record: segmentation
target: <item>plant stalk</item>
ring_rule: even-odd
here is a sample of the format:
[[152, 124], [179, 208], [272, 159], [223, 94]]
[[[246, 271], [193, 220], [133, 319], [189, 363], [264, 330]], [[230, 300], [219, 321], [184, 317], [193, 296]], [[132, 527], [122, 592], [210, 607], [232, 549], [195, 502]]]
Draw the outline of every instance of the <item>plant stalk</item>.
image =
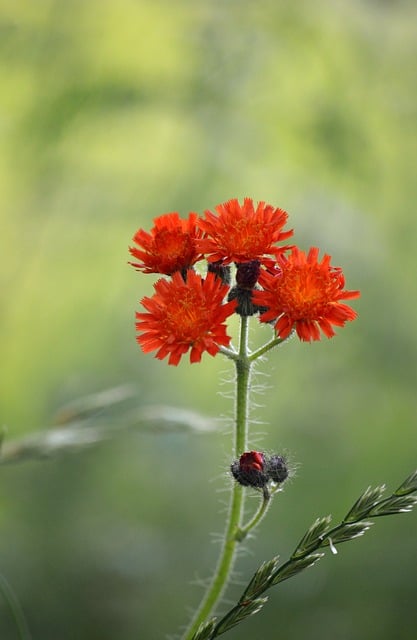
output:
[[264, 487], [263, 498], [261, 503], [258, 509], [254, 515], [246, 525], [241, 526], [237, 532], [236, 531], [236, 536], [239, 541], [243, 541], [247, 536], [262, 520], [265, 516], [270, 504], [272, 496], [267, 487]]
[[[234, 563], [237, 547], [241, 539], [239, 535], [241, 522], [243, 517], [244, 503], [244, 496], [243, 487], [235, 481], [232, 486], [229, 512], [220, 557], [210, 585], [194, 617], [184, 635], [182, 640], [192, 640], [201, 623], [207, 619], [220, 599], [227, 585]], [[249, 392], [250, 386], [251, 362], [248, 356], [248, 332], [249, 326], [248, 317], [241, 317], [239, 349], [238, 356], [233, 358], [236, 368], [235, 430], [234, 441], [234, 457], [238, 458], [247, 449]]]

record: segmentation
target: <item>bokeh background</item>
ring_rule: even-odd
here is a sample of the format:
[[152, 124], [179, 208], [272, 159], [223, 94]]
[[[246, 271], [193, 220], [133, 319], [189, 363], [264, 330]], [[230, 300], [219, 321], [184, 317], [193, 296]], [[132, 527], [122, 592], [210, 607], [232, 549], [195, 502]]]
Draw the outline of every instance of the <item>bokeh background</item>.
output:
[[[0, 7], [0, 188], [1, 198], [0, 421], [5, 431], [5, 447], [62, 423], [71, 430], [61, 408], [91, 394], [130, 384], [131, 398], [113, 405], [102, 395], [84, 428], [113, 426], [115, 435], [102, 444], [38, 459], [19, 459], [0, 468], [0, 571], [13, 586], [26, 613], [34, 640], [155, 640], [179, 633], [202, 594], [201, 582], [210, 575], [218, 552], [217, 535], [222, 530], [230, 459], [231, 367], [220, 356], [191, 366], [185, 360], [177, 369], [141, 353], [134, 341], [133, 316], [141, 297], [152, 293], [152, 276], [142, 276], [127, 266], [127, 247], [137, 227], [149, 228], [154, 217], [168, 211], [200, 212], [232, 197], [266, 200], [289, 211], [300, 247], [318, 246], [344, 268], [349, 288], [362, 290], [362, 298], [353, 304], [361, 316], [330, 341], [307, 345], [293, 341], [270, 355], [254, 381], [266, 389], [256, 400], [252, 443], [271, 451], [286, 452], [299, 470], [238, 562], [236, 583], [250, 576], [261, 560], [280, 554], [285, 559], [309, 524], [320, 514], [339, 518], [368, 484], [398, 485], [416, 466], [416, 366], [417, 354], [416, 215], [416, 4], [411, 0], [379, 1], [113, 0], [2, 0]], [[338, 555], [276, 588], [263, 612], [228, 634], [230, 639], [285, 637], [289, 640], [407, 640], [416, 630], [416, 514], [381, 519], [365, 537], [342, 547]], [[132, 419], [133, 414], [162, 405], [197, 412], [210, 418], [208, 432]], [[0, 601], [0, 638], [7, 640], [19, 637], [4, 600]], [[253, 329], [253, 341], [265, 340], [268, 329]], [[231, 602], [241, 588], [235, 584], [226, 597]]]

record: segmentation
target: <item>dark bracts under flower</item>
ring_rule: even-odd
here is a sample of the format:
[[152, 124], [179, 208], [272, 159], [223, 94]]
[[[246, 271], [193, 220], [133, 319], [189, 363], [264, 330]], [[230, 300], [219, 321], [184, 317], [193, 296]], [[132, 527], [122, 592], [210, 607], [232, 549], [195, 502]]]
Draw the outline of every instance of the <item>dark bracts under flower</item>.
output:
[[242, 317], [247, 317], [255, 315], [257, 313], [262, 313], [266, 311], [266, 307], [261, 307], [253, 303], [253, 290], [240, 287], [236, 285], [230, 289], [228, 296], [228, 301], [235, 300], [237, 301], [235, 312]]
[[289, 247], [276, 247], [276, 243], [283, 241], [293, 235], [293, 230], [286, 231], [282, 230], [288, 218], [288, 214], [283, 210], [261, 201], [255, 207], [252, 199], [246, 197], [241, 205], [236, 198], [215, 207], [217, 214], [210, 211], [205, 211], [205, 219], [199, 219], [197, 223], [200, 229], [206, 233], [206, 237], [197, 242], [198, 249], [205, 254], [210, 262], [223, 261], [224, 265], [233, 262], [247, 262], [258, 259], [266, 264], [272, 261], [265, 256], [276, 255]]
[[325, 254], [322, 260], [318, 262], [319, 249], [311, 248], [308, 254], [295, 247], [288, 257], [279, 254], [277, 261], [277, 269], [273, 272], [264, 271], [259, 278], [259, 283], [263, 287], [263, 291], [254, 291], [253, 296], [254, 303], [268, 308], [260, 317], [261, 322], [274, 322], [276, 333], [283, 339], [287, 338], [294, 328], [302, 341], [321, 340], [320, 330], [329, 338], [335, 335], [332, 325], [343, 327], [346, 321], [353, 321], [358, 315], [350, 306], [339, 302], [344, 299], [352, 299], [360, 296], [360, 292], [344, 290], [345, 280], [341, 269], [330, 265], [331, 256]]
[[177, 271], [183, 272], [197, 262], [202, 256], [197, 249], [196, 244], [197, 240], [201, 239], [203, 234], [196, 226], [197, 214], [190, 213], [188, 219], [181, 219], [176, 211], [159, 216], [154, 219], [154, 226], [149, 233], [139, 228], [132, 241], [139, 247], [129, 247], [130, 254], [141, 262], [129, 262], [133, 267], [145, 273], [158, 273], [170, 275]]
[[221, 260], [217, 262], [208, 262], [207, 267], [208, 272], [214, 273], [224, 284], [230, 285], [231, 279], [231, 267], [228, 265], [224, 266]]
[[243, 317], [248, 317], [258, 313], [263, 313], [267, 309], [264, 307], [260, 307], [254, 304], [252, 295], [254, 288], [259, 288], [256, 284], [261, 272], [259, 259], [248, 262], [236, 264], [236, 285], [231, 288], [228, 296], [228, 300], [237, 300], [236, 313]]
[[144, 352], [157, 351], [155, 358], [162, 359], [169, 356], [168, 364], [178, 365], [182, 356], [190, 349], [190, 363], [200, 362], [203, 352], [206, 351], [213, 356], [217, 354], [220, 347], [229, 345], [231, 338], [227, 335], [225, 321], [234, 311], [236, 305], [235, 301], [222, 303], [228, 291], [228, 286], [223, 284], [213, 273], [208, 273], [205, 279], [189, 269], [186, 282], [178, 271], [174, 273], [171, 280], [161, 279], [154, 285], [155, 293], [151, 298], [145, 297], [141, 301], [147, 312], [136, 312], [137, 340]]

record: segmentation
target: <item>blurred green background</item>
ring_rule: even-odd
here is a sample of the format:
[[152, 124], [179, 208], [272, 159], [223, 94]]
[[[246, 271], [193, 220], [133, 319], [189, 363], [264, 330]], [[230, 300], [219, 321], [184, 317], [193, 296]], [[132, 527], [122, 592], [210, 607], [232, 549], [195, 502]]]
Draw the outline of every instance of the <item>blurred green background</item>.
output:
[[[153, 280], [129, 269], [127, 247], [137, 227], [149, 228], [154, 217], [168, 211], [200, 212], [232, 197], [261, 199], [287, 209], [300, 247], [318, 246], [344, 268], [348, 288], [362, 290], [362, 298], [353, 304], [361, 316], [332, 340], [310, 345], [293, 342], [271, 354], [254, 381], [268, 388], [256, 400], [252, 444], [275, 452], [286, 451], [299, 470], [240, 559], [228, 599], [232, 601], [260, 561], [278, 554], [285, 559], [309, 524], [319, 515], [341, 516], [366, 486], [386, 482], [393, 489], [416, 467], [416, 369], [417, 353], [416, 216], [416, 4], [411, 1], [342, 1], [151, 0], [2, 0], [0, 7], [0, 190], [1, 196], [0, 421], [6, 428], [6, 443], [50, 427], [59, 408], [84, 395], [131, 383], [136, 396], [97, 417], [123, 427], [131, 410], [162, 403], [212, 416], [215, 429], [209, 434], [141, 427], [123, 431], [106, 443], [68, 455], [4, 466], [0, 468], [0, 570], [14, 587], [26, 612], [34, 640], [155, 640], [177, 634], [202, 596], [201, 581], [209, 576], [218, 552], [217, 533], [222, 532], [230, 458], [231, 368], [220, 356], [192, 366], [185, 360], [177, 369], [141, 353], [134, 341], [133, 316], [141, 296], [151, 294]], [[380, 520], [366, 537], [343, 547], [338, 555], [276, 588], [263, 612], [228, 634], [229, 639], [285, 637], [289, 640], [407, 640], [416, 630], [416, 514]], [[4, 600], [0, 600], [0, 638], [7, 640], [18, 637]], [[266, 328], [252, 330], [258, 343], [270, 334]]]

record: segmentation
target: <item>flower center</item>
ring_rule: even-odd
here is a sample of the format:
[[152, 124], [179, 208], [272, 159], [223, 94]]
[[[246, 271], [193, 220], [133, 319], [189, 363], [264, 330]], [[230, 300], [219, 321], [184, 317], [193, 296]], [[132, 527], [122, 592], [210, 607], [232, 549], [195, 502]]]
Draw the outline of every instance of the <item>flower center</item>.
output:
[[325, 313], [331, 301], [335, 283], [332, 277], [323, 273], [320, 269], [314, 268], [308, 269], [295, 267], [284, 271], [279, 281], [278, 294], [283, 310], [289, 312], [294, 319], [299, 319], [313, 317], [319, 317]]
[[153, 252], [157, 255], [164, 255], [167, 257], [174, 258], [188, 253], [193, 248], [190, 246], [189, 235], [179, 232], [174, 232], [167, 229], [163, 229], [156, 234], [154, 241], [155, 248]]
[[192, 290], [188, 290], [184, 288], [183, 296], [174, 300], [167, 311], [166, 322], [167, 333], [171, 335], [175, 335], [175, 339], [191, 344], [203, 335], [207, 330], [207, 310], [203, 299]]

